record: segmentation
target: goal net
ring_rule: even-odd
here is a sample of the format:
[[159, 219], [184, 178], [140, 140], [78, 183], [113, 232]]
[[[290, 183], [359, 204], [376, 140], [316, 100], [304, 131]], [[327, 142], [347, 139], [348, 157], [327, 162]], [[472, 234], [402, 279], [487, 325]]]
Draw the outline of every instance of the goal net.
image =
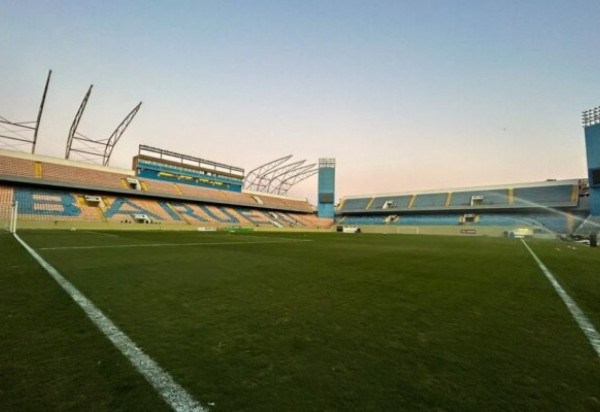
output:
[[17, 202], [13, 203], [0, 203], [0, 230], [3, 232], [15, 233], [16, 231], [17, 216], [18, 206]]

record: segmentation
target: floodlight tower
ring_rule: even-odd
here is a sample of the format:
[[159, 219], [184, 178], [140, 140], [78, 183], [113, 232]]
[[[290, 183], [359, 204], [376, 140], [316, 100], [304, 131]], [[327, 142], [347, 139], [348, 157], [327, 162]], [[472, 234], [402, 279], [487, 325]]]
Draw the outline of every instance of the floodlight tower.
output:
[[317, 208], [318, 217], [323, 218], [334, 218], [335, 181], [335, 159], [331, 158], [320, 158], [318, 164], [319, 167], [318, 172], [318, 210]]
[[593, 216], [600, 216], [600, 106], [583, 112], [583, 123], [585, 135], [587, 161], [590, 195], [590, 214]]

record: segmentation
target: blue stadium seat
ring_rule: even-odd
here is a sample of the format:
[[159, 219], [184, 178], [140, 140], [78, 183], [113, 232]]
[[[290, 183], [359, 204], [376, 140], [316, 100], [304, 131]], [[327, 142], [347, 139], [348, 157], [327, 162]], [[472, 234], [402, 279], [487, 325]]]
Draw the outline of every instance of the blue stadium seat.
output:
[[412, 209], [421, 208], [444, 207], [447, 197], [447, 193], [433, 193], [429, 194], [420, 194], [416, 195], [416, 198], [412, 206]]
[[555, 186], [520, 188], [514, 188], [514, 206], [528, 206], [537, 207], [546, 205], [547, 206], [551, 206], [563, 204], [567, 205], [572, 203], [573, 185], [559, 185]]
[[389, 196], [376, 197], [373, 202], [369, 208], [369, 210], [377, 210], [382, 209], [386, 202], [392, 202], [390, 209], [404, 209], [408, 208], [412, 195], [403, 195], [399, 196], [395, 196], [387, 197]]
[[481, 206], [504, 205], [509, 205], [508, 189], [503, 189], [501, 190], [488, 190], [474, 191], [458, 192], [452, 193], [449, 206], [471, 206], [472, 197], [481, 197], [480, 204]]
[[347, 199], [343, 205], [343, 209], [341, 209], [345, 211], [354, 210], [365, 210], [371, 200], [370, 196], [369, 198], [365, 198]]
[[55, 190], [48, 190], [24, 188], [15, 188], [15, 200], [19, 202], [19, 214], [24, 215], [53, 216], [56, 217], [76, 217], [81, 215], [81, 209], [76, 205], [77, 199], [71, 193]]

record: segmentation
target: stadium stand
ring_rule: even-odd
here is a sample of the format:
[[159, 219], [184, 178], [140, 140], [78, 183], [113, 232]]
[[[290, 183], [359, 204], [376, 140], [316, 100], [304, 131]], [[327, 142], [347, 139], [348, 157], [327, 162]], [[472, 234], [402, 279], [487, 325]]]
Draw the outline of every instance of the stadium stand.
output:
[[133, 222], [137, 220], [135, 215], [144, 215], [152, 222], [162, 222], [178, 224], [182, 220], [173, 219], [171, 215], [164, 210], [156, 200], [143, 198], [132, 198], [107, 196], [105, 199], [106, 205], [103, 209], [103, 216], [109, 221], [116, 222], [120, 222], [124, 220], [128, 220]]
[[129, 175], [100, 171], [82, 167], [78, 167], [52, 163], [46, 162], [42, 162], [42, 179], [75, 183], [80, 183], [94, 186], [110, 188], [120, 188], [127, 187], [124, 181]]
[[[459, 190], [406, 194], [356, 197], [342, 199], [340, 206], [336, 212], [336, 224], [355, 226], [391, 227], [412, 226], [456, 228], [453, 232], [446, 231], [443, 233], [474, 233], [463, 228], [513, 228], [526, 227], [541, 233], [561, 234], [572, 233], [580, 226], [586, 209], [587, 183], [579, 179], [559, 181], [551, 181]], [[499, 233], [489, 231], [485, 233]]]
[[413, 195], [404, 195], [400, 196], [391, 196], [375, 197], [375, 198], [369, 207], [369, 210], [390, 209], [403, 209], [408, 208]]
[[417, 194], [412, 206], [413, 209], [422, 208], [437, 208], [444, 207], [446, 202], [447, 193], [433, 193], [431, 194]]
[[142, 190], [153, 193], [161, 194], [178, 195], [182, 194], [182, 191], [178, 187], [176, 183], [173, 183], [156, 180], [148, 179], [139, 179], [140, 181]]
[[0, 185], [0, 204], [12, 204], [13, 200], [13, 189], [10, 187]]
[[[208, 200], [212, 199], [220, 202], [229, 201], [230, 197], [221, 191], [215, 189], [211, 189], [203, 187], [181, 184], [177, 184], [177, 187], [181, 194], [185, 196], [202, 198]], [[237, 199], [245, 203], [250, 202], [255, 203], [249, 198], [245, 196]]]
[[[8, 183], [35, 184], [73, 191], [82, 190], [101, 190], [109, 194], [113, 192], [137, 192], [151, 198], [164, 196], [170, 199], [176, 198], [182, 201], [214, 203], [225, 206], [231, 205], [236, 207], [257, 208], [293, 212], [312, 213], [312, 208], [306, 200], [288, 198], [260, 193], [259, 196], [249, 193], [243, 193], [147, 178], [136, 178], [133, 171], [84, 164], [71, 161], [21, 153], [14, 153], [6, 151], [0, 151], [0, 178]], [[263, 224], [263, 220], [253, 217], [257, 224]], [[242, 218], [241, 221], [251, 224], [251, 220]]]
[[183, 202], [153, 198], [132, 197], [71, 192], [49, 188], [29, 187], [10, 187], [3, 184], [0, 188], [0, 202], [7, 204], [11, 203], [13, 198], [19, 202], [19, 219], [27, 221], [81, 222], [138, 223], [169, 225], [190, 225], [224, 227], [231, 226], [289, 228], [297, 227], [312, 228], [327, 228], [332, 225], [330, 220], [317, 218], [313, 215], [297, 213], [276, 212], [245, 207], [220, 206], [197, 202]]
[[515, 214], [481, 214], [477, 222], [477, 225], [482, 226], [509, 226], [522, 225], [530, 223], [530, 220], [527, 220], [523, 215]]
[[451, 198], [449, 206], [485, 206], [500, 205], [509, 206], [509, 194], [508, 189], [503, 189], [501, 190], [488, 190], [472, 191], [451, 193]]
[[365, 210], [371, 201], [371, 197], [366, 198], [349, 198], [344, 200], [342, 204], [342, 210], [346, 211], [361, 210]]
[[514, 190], [514, 205], [531, 206], [535, 207], [541, 205], [545, 206], [566, 205], [572, 203], [572, 199], [573, 185], [558, 185], [556, 186], [538, 187], [516, 188]]
[[542, 227], [554, 233], [558, 233], [562, 234], [567, 233], [571, 233], [573, 229], [573, 221], [568, 216], [557, 214], [533, 214], [528, 216], [536, 223]]
[[308, 228], [316, 228], [327, 229], [331, 227], [332, 223], [331, 219], [322, 218], [318, 218], [315, 214], [311, 214], [287, 213], [289, 214], [283, 214], [284, 216], [288, 216], [295, 221], [289, 226], [293, 227], [302, 226]]
[[[101, 222], [102, 218], [96, 208], [88, 206], [82, 198], [68, 192], [62, 191], [25, 188], [18, 188], [14, 190], [14, 199], [19, 203], [19, 219], [26, 220], [41, 220], [74, 221]], [[13, 190], [11, 187], [7, 190]]]

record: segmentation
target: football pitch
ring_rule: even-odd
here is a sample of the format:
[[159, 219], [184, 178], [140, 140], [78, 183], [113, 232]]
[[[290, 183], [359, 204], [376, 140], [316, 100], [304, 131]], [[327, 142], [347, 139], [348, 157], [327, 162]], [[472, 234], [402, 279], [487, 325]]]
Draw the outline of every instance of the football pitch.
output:
[[[600, 357], [522, 241], [509, 239], [355, 234], [148, 232], [20, 231], [19, 236], [96, 307], [206, 411], [363, 411], [600, 410]], [[0, 410], [75, 410], [98, 411], [171, 410], [157, 390], [89, 318], [83, 310], [15, 238], [7, 233], [0, 236]], [[600, 329], [600, 250], [573, 243], [527, 239], [527, 243], [595, 327]]]

